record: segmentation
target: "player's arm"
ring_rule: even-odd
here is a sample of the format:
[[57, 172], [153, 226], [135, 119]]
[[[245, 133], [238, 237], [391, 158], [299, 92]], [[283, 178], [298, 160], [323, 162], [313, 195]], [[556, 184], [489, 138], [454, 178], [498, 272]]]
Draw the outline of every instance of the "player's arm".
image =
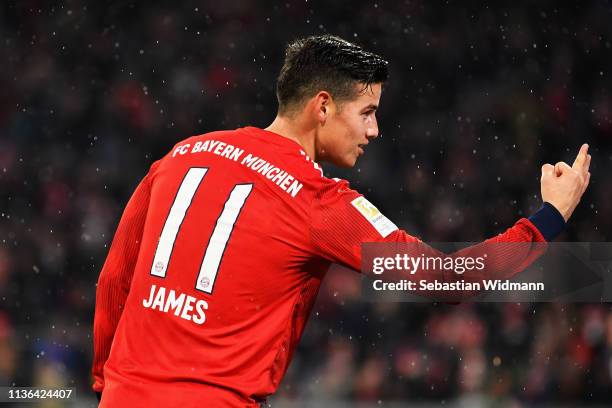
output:
[[94, 325], [94, 358], [92, 372], [94, 379], [93, 390], [97, 393], [101, 393], [104, 387], [103, 367], [108, 357], [115, 332], [125, 304], [139, 251], [151, 193], [151, 175], [158, 162], [152, 166], [150, 171], [137, 187], [130, 199], [123, 213], [114, 237], [107, 257], [99, 277], [97, 286]]
[[[538, 211], [527, 219], [523, 218], [502, 234], [487, 240], [483, 243], [460, 251], [454, 255], [460, 256], [488, 254], [487, 266], [482, 272], [465, 276], [449, 273], [445, 275], [446, 280], [471, 279], [478, 280], [486, 278], [506, 279], [525, 269], [545, 252], [545, 246], [536, 244], [550, 241], [556, 237], [564, 228], [580, 200], [590, 181], [590, 175], [589, 170], [591, 157], [588, 153], [588, 145], [584, 144], [577, 155], [572, 167], [561, 161], [554, 166], [549, 164], [542, 165], [541, 188], [541, 194], [544, 203]], [[523, 245], [514, 243], [537, 243], [533, 245]]]
[[[486, 272], [494, 275], [508, 277], [525, 268], [544, 253], [544, 245], [497, 245], [504, 243], [539, 243], [551, 240], [560, 232], [576, 207], [589, 182], [589, 174], [590, 157], [587, 152], [588, 146], [583, 145], [572, 167], [561, 162], [554, 166], [545, 164], [542, 168], [541, 189], [544, 206], [528, 219], [522, 218], [511, 227], [501, 234], [473, 247], [464, 249], [451, 256], [467, 256], [477, 254], [484, 249], [497, 247], [489, 260]], [[337, 262], [356, 270], [361, 269], [361, 244], [365, 242], [385, 242], [399, 244], [410, 243], [415, 256], [448, 256], [425, 244], [419, 239], [397, 228], [356, 192], [348, 187], [348, 183], [341, 181], [333, 185], [326, 186], [313, 201], [311, 239], [316, 253], [333, 262]], [[428, 277], [447, 281], [458, 278], [444, 270], [428, 271]], [[407, 278], [406, 274], [402, 274], [401, 278]], [[474, 279], [482, 277], [473, 275]]]

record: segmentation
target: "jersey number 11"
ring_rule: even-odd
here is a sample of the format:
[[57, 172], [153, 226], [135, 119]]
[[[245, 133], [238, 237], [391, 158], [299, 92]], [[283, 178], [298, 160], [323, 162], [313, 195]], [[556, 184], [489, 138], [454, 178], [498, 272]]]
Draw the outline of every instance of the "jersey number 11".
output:
[[[205, 250], [195, 288], [206, 293], [211, 294], [224, 251], [240, 212], [252, 190], [253, 184], [236, 184], [232, 190], [216, 223]], [[152, 275], [164, 278], [167, 271], [175, 240], [186, 213], [199, 186], [207, 172], [208, 168], [194, 168], [189, 169], [180, 186], [162, 230], [156, 250], [150, 273]]]

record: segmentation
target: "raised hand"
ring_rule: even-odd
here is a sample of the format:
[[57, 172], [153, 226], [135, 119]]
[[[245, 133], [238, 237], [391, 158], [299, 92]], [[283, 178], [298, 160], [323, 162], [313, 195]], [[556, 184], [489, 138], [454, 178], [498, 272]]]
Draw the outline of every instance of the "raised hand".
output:
[[566, 162], [558, 162], [554, 166], [547, 163], [542, 166], [541, 189], [541, 193], [543, 201], [548, 202], [556, 208], [567, 222], [578, 204], [590, 181], [590, 174], [589, 169], [591, 160], [591, 156], [588, 152], [588, 144], [583, 144], [580, 149], [571, 168]]

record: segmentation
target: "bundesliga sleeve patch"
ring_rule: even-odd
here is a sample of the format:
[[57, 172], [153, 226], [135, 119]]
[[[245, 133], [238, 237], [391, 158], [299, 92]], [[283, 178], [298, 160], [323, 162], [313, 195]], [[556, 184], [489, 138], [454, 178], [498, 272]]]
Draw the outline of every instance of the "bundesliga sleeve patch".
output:
[[350, 202], [361, 214], [380, 234], [384, 238], [394, 231], [398, 229], [396, 225], [386, 217], [372, 204], [364, 197], [362, 195]]

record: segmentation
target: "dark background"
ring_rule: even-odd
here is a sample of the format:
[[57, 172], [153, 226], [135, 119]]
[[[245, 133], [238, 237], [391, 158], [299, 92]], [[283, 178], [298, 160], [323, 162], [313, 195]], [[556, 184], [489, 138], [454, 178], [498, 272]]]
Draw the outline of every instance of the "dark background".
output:
[[[591, 184], [560, 241], [609, 241], [612, 230], [612, 69], [612, 3], [605, 1], [578, 2], [573, 5], [552, 1], [531, 2], [319, 1], [225, 1], [209, 2], [92, 2], [3, 1], [0, 11], [0, 385], [69, 385], [86, 398], [92, 349], [92, 325], [96, 280], [124, 205], [151, 163], [185, 136], [248, 125], [265, 127], [273, 120], [276, 108], [274, 85], [286, 42], [306, 34], [333, 33], [378, 53], [390, 60], [391, 77], [384, 90], [378, 117], [381, 135], [351, 171], [326, 168], [327, 175], [345, 178], [399, 226], [427, 241], [478, 241], [498, 233], [540, 206], [539, 169], [544, 162], [572, 161], [581, 143], [591, 144]], [[490, 403], [494, 402], [604, 404], [612, 402], [612, 312], [608, 304], [464, 304], [458, 306], [363, 302], [354, 275], [342, 270], [330, 273], [288, 376], [280, 386], [276, 401], [388, 401]]]

